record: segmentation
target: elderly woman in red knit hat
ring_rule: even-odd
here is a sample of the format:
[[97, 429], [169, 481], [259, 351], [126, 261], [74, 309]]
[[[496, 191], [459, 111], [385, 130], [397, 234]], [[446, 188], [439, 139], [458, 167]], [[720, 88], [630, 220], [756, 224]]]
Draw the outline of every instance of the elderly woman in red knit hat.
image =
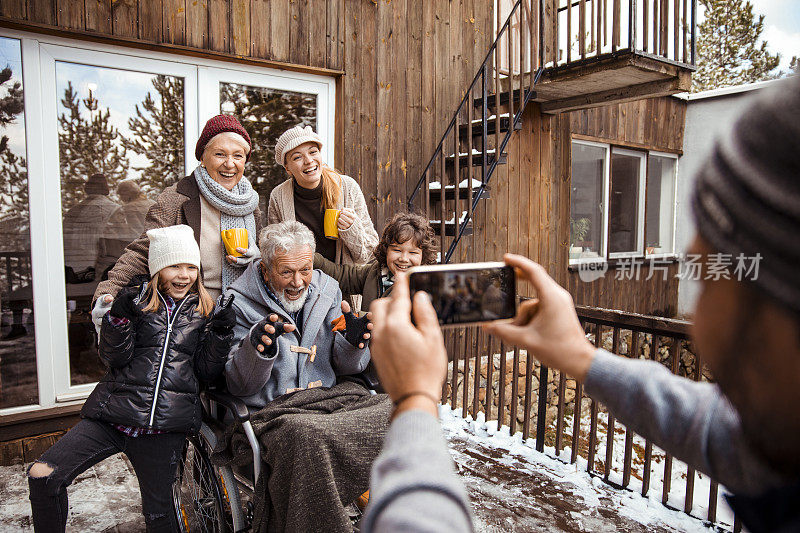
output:
[[[258, 194], [244, 176], [244, 168], [252, 148], [250, 136], [237, 119], [229, 115], [217, 115], [207, 122], [196, 145], [195, 156], [200, 163], [193, 173], [163, 191], [147, 214], [145, 230], [184, 224], [192, 228], [201, 252], [203, 284], [215, 300], [243, 271], [245, 267], [260, 256], [256, 242], [257, 234], [262, 225]], [[116, 293], [136, 276], [147, 273], [148, 239], [144, 234], [129, 244], [106, 280], [99, 284], [94, 294], [95, 302], [92, 314], [95, 325], [99, 324], [103, 316], [109, 309]], [[220, 231], [232, 228], [247, 228], [249, 240], [248, 248], [236, 248], [241, 257], [226, 255]]]

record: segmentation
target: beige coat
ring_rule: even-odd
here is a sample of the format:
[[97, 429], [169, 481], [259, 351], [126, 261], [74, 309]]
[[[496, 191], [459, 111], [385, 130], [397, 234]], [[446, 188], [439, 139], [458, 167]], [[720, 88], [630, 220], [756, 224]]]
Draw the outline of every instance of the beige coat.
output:
[[[341, 175], [342, 181], [342, 193], [337, 209], [352, 208], [356, 214], [356, 220], [348, 229], [339, 231], [340, 236], [336, 246], [336, 263], [343, 264], [364, 264], [371, 260], [373, 251], [378, 243], [379, 239], [367, 209], [367, 205], [362, 192], [357, 182], [349, 176]], [[278, 223], [288, 220], [296, 220], [294, 206], [292, 177], [273, 189], [270, 198], [268, 208], [268, 224]]]

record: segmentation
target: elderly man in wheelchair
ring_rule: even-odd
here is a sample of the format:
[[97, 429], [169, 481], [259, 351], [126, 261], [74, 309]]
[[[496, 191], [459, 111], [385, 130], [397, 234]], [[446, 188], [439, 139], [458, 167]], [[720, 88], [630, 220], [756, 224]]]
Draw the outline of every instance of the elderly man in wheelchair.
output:
[[[371, 464], [380, 452], [392, 406], [388, 396], [369, 390], [364, 384], [376, 384], [373, 380], [343, 378], [364, 372], [369, 362], [370, 323], [368, 315], [360, 318], [351, 313], [334, 278], [313, 269], [314, 237], [310, 230], [299, 222], [287, 221], [264, 228], [257, 239], [263, 260], [251, 264], [226, 292], [233, 295], [237, 321], [234, 332], [239, 341], [229, 354], [225, 378], [227, 391], [204, 392], [205, 422], [200, 435], [189, 439], [181, 473], [174, 492], [178, 520], [183, 530], [322, 531], [353, 531], [353, 519], [347, 508], [367, 491]], [[242, 505], [242, 494], [250, 498], [250, 506]], [[211, 416], [217, 408], [225, 414]], [[213, 466], [208, 460], [213, 448]]]

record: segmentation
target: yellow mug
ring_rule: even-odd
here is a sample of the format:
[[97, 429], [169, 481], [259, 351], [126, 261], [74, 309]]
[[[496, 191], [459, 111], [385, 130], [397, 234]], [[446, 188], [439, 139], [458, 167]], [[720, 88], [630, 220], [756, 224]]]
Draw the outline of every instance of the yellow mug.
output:
[[334, 240], [339, 238], [338, 225], [338, 221], [341, 211], [338, 209], [325, 209], [323, 225], [325, 238], [326, 237]]
[[236, 257], [243, 255], [237, 251], [236, 248], [248, 249], [248, 231], [244, 228], [231, 228], [233, 229], [221, 230], [221, 237], [226, 250], [227, 254]]

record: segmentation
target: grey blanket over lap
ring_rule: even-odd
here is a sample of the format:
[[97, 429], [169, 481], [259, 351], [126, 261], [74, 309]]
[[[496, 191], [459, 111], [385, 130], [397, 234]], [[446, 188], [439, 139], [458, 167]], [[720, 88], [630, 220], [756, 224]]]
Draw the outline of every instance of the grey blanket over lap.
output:
[[[265, 532], [300, 531], [353, 531], [344, 507], [368, 489], [371, 465], [382, 449], [392, 405], [386, 394], [373, 395], [363, 386], [346, 381], [330, 388], [313, 388], [278, 397], [261, 410], [250, 415], [250, 421], [262, 447], [262, 458], [267, 465], [256, 487], [257, 496], [252, 531]], [[252, 455], [246, 438], [238, 423], [227, 429], [211, 460], [218, 465], [244, 465], [250, 462]]]

